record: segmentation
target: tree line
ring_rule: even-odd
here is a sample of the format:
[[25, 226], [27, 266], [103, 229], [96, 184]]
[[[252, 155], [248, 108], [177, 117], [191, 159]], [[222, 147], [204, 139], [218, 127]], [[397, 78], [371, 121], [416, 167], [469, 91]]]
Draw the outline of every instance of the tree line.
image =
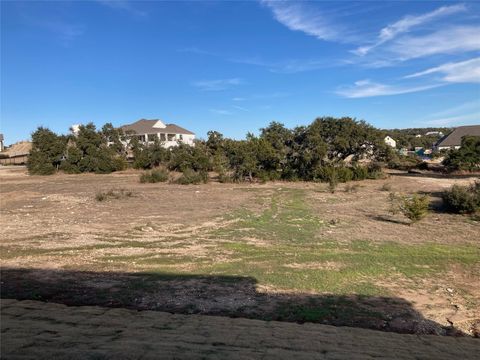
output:
[[[195, 140], [195, 147], [180, 143], [175, 147], [165, 149], [158, 139], [149, 144], [142, 143], [136, 137], [106, 123], [100, 130], [92, 123], [80, 126], [77, 134], [58, 135], [46, 128], [40, 127], [32, 135], [32, 150], [27, 164], [30, 174], [52, 174], [59, 170], [69, 173], [80, 173], [84, 172], [105, 173], [122, 170], [130, 166], [139, 169], [151, 169], [161, 166], [169, 170], [183, 172], [187, 171], [202, 174], [212, 171], [218, 172], [219, 181], [270, 180], [294, 180], [341, 182], [378, 177], [381, 172], [379, 162], [392, 164], [399, 160], [399, 155], [384, 143], [385, 132], [375, 128], [365, 122], [350, 118], [323, 117], [315, 119], [309, 126], [301, 126], [290, 129], [275, 121], [261, 129], [258, 136], [249, 133], [244, 140], [236, 140], [224, 137], [221, 133], [214, 131], [208, 132], [207, 140]], [[369, 165], [361, 165], [362, 158], [370, 160]]]

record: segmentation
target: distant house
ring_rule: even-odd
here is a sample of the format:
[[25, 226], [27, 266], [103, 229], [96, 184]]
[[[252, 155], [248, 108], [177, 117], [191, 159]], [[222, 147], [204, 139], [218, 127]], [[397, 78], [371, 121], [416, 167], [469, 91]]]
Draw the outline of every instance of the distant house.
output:
[[429, 132], [428, 132], [424, 135], [429, 136], [438, 136], [440, 137], [444, 135], [443, 132], [439, 131], [431, 131]]
[[124, 132], [133, 134], [133, 136], [137, 136], [140, 142], [147, 144], [153, 143], [156, 139], [160, 141], [165, 148], [176, 146], [180, 143], [191, 145], [194, 145], [195, 135], [194, 133], [179, 126], [174, 124], [166, 124], [160, 120], [156, 119], [152, 120], [142, 119], [130, 124], [120, 127]]
[[4, 150], [4, 135], [0, 133], [0, 152]]
[[0, 159], [0, 164], [5, 165], [22, 165], [27, 163], [30, 152], [32, 147], [32, 143], [27, 141], [20, 141], [10, 146], [2, 152], [2, 156]]
[[390, 136], [386, 136], [384, 139], [384, 142], [389, 146], [393, 148], [396, 148], [396, 141], [392, 138]]
[[459, 149], [461, 145], [462, 138], [466, 136], [480, 136], [480, 125], [472, 125], [470, 126], [462, 126], [455, 128], [452, 132], [447, 135], [443, 137], [436, 143], [434, 147], [436, 150]]

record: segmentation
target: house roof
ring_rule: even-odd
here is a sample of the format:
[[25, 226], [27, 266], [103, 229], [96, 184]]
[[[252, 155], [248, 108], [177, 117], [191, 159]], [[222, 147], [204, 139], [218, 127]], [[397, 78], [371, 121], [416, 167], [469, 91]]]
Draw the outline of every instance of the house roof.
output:
[[154, 126], [160, 119], [155, 119], [149, 120], [145, 119], [141, 119], [133, 123], [125, 125], [121, 127], [124, 131], [132, 131], [138, 134], [151, 134], [162, 133], [183, 134], [194, 135], [194, 133], [174, 124], [165, 124], [165, 128], [159, 128]]
[[32, 143], [27, 141], [21, 141], [11, 145], [9, 148], [2, 152], [2, 154], [6, 154], [10, 157], [20, 156], [27, 155], [29, 154], [32, 148]]
[[0, 141], [3, 141], [4, 140], [4, 136], [1, 132], [0, 134]]
[[461, 126], [456, 128], [450, 133], [439, 140], [436, 145], [438, 147], [447, 147], [460, 146], [462, 138], [466, 136], [480, 136], [480, 125], [472, 125], [470, 126]]

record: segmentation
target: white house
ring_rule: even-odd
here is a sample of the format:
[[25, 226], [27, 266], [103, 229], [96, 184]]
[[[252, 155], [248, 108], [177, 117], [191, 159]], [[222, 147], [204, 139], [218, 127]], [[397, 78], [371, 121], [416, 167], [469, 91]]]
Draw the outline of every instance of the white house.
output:
[[142, 143], [151, 144], [157, 139], [162, 143], [165, 148], [169, 148], [173, 146], [177, 146], [180, 142], [189, 145], [194, 146], [195, 135], [194, 133], [179, 126], [174, 124], [166, 124], [160, 120], [156, 119], [151, 120], [141, 119], [133, 123], [122, 126], [121, 129], [125, 132], [135, 134], [132, 136], [137, 136]]
[[396, 141], [392, 138], [390, 136], [386, 136], [384, 139], [384, 142], [388, 145], [393, 148], [396, 148]]

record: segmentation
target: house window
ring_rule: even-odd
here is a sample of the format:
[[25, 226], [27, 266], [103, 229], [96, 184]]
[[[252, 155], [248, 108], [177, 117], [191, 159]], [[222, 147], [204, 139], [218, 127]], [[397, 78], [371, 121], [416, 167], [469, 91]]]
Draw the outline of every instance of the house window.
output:
[[151, 142], [155, 141], [157, 138], [157, 134], [148, 134], [148, 141]]
[[160, 140], [162, 141], [166, 141], [166, 134], [162, 133], [160, 135]]
[[168, 134], [167, 137], [168, 141], [175, 141], [175, 134]]
[[141, 142], [145, 142], [146, 138], [145, 140], [145, 135], [137, 135], [138, 140]]
[[182, 141], [183, 141], [183, 135], [181, 134], [179, 134], [179, 140]]

